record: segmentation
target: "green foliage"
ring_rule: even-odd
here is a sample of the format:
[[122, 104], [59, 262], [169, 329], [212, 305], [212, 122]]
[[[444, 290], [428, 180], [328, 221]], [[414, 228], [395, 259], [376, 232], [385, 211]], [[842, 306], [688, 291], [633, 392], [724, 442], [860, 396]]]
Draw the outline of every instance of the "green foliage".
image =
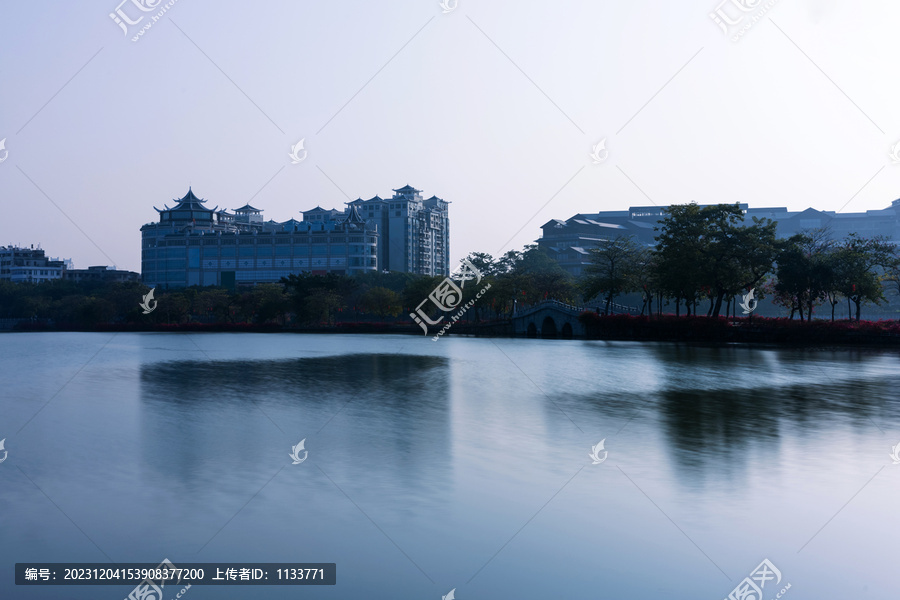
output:
[[662, 223], [653, 256], [655, 260], [658, 284], [667, 295], [683, 301], [696, 312], [696, 303], [703, 295], [713, 301], [711, 316], [719, 316], [723, 300], [732, 298], [742, 290], [755, 287], [772, 269], [779, 250], [776, 241], [776, 224], [770, 220], [754, 218], [751, 224], [745, 225], [739, 204], [722, 204], [703, 207], [693, 204], [670, 206]]
[[590, 264], [586, 270], [586, 276], [582, 282], [583, 298], [590, 299], [600, 294], [605, 294], [606, 306], [605, 313], [609, 313], [610, 305], [617, 295], [638, 290], [639, 271], [642, 260], [647, 260], [642, 254], [642, 249], [634, 240], [632, 236], [619, 236], [613, 239], [603, 242], [600, 246], [591, 250]]
[[392, 316], [396, 317], [402, 310], [400, 294], [384, 287], [372, 287], [365, 291], [360, 300], [361, 307], [363, 311], [382, 317]]

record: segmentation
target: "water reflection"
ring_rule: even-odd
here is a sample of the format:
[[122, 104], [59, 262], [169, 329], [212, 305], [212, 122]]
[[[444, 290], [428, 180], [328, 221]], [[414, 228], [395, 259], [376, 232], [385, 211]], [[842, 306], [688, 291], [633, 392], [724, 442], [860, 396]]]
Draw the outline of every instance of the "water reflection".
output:
[[192, 493], [202, 493], [205, 485], [239, 485], [241, 477], [255, 477], [262, 465], [277, 465], [289, 461], [289, 447], [306, 438], [306, 448], [336, 480], [350, 480], [376, 487], [393, 480], [392, 490], [399, 484], [420, 485], [424, 471], [447, 465], [450, 447], [447, 359], [441, 357], [398, 354], [352, 354], [348, 355], [271, 360], [184, 360], [140, 365], [140, 422], [142, 458], [147, 468]]

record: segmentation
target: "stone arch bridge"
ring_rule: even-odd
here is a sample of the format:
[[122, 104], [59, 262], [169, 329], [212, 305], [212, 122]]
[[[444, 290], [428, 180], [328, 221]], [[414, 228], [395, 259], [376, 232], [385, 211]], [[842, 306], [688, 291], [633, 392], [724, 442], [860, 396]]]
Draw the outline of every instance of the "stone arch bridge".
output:
[[[577, 319], [583, 311], [599, 311], [594, 307], [576, 306], [553, 300], [548, 300], [519, 312], [511, 318], [514, 336], [521, 337], [552, 339], [569, 339], [586, 337], [584, 325]], [[635, 314], [641, 312], [636, 308], [612, 303], [610, 312], [629, 313]]]

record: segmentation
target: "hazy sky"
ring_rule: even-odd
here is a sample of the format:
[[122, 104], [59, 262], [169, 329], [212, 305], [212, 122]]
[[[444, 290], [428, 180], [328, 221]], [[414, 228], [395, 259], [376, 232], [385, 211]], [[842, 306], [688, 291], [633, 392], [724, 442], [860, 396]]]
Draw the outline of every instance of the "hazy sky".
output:
[[[183, 195], [189, 186], [210, 205], [233, 209], [249, 202], [280, 222], [317, 205], [342, 209], [348, 198], [384, 196], [407, 183], [451, 202], [451, 260], [475, 250], [498, 254], [534, 241], [547, 219], [648, 204], [736, 202], [856, 212], [885, 207], [900, 194], [900, 168], [888, 154], [900, 138], [896, 34], [900, 19], [900, 3], [821, 0], [742, 0], [722, 3], [720, 12], [732, 21], [771, 6], [735, 43], [709, 16], [721, 0], [532, 2], [458, 0], [456, 8], [444, 14], [438, 0], [352, 2], [179, 0], [135, 43], [130, 40], [166, 3], [145, 14], [130, 0], [120, 6], [123, 15], [141, 22], [124, 32], [109, 16], [120, 1], [0, 2], [0, 134], [9, 156], [0, 164], [0, 244], [41, 244], [48, 254], [73, 259], [78, 268], [102, 263], [140, 271], [140, 225], [158, 219], [154, 208]], [[598, 165], [590, 158], [591, 147], [605, 137], [609, 155]], [[291, 165], [290, 148], [304, 138], [306, 160]]]

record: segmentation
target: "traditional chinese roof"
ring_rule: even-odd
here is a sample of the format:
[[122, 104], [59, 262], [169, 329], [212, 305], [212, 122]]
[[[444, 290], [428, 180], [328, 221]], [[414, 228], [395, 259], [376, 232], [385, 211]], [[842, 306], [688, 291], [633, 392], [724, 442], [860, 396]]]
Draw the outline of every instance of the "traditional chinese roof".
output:
[[[180, 211], [196, 211], [215, 212], [218, 207], [211, 209], [203, 206], [202, 204], [206, 202], [206, 200], [198, 198], [192, 191], [190, 187], [186, 195], [180, 199], [173, 200], [178, 203], [175, 206], [171, 208], [164, 204], [165, 210]], [[154, 207], [154, 209], [161, 213], [164, 211]]]
[[344, 221], [346, 223], [351, 223], [360, 224], [366, 221], [360, 216], [356, 206], [354, 205], [350, 205], [349, 210], [347, 217]]
[[417, 189], [416, 189], [407, 184], [403, 187], [398, 189], [393, 189], [394, 192], [403, 193], [413, 192], [418, 193], [422, 191]]
[[244, 206], [233, 210], [236, 212], [262, 212], [262, 210], [251, 206], [252, 205], [246, 204]]
[[211, 210], [201, 205], [207, 200], [198, 198], [193, 192], [190, 186], [187, 194], [182, 198], [175, 201], [179, 203], [174, 209]]

